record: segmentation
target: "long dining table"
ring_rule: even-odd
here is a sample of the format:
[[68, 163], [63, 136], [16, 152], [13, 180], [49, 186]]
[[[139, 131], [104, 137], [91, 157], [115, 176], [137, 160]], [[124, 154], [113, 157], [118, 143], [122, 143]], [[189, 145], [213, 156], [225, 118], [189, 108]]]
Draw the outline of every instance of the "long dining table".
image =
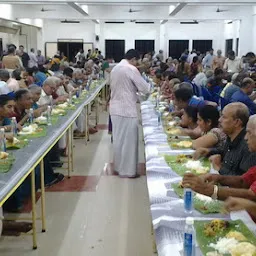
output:
[[[45, 156], [66, 132], [68, 136], [68, 159], [67, 163], [68, 177], [71, 178], [71, 172], [74, 171], [73, 162], [73, 124], [81, 113], [85, 110], [86, 136], [85, 135], [86, 144], [89, 139], [89, 105], [94, 101], [96, 105], [96, 125], [98, 124], [99, 114], [99, 95], [106, 84], [106, 80], [95, 81], [94, 88], [92, 88], [84, 94], [84, 97], [81, 97], [73, 110], [68, 110], [66, 115], [62, 116], [59, 116], [58, 121], [53, 125], [47, 126], [47, 132], [46, 136], [36, 138], [29, 140], [28, 144], [24, 148], [12, 151], [15, 160], [10, 170], [5, 173], [0, 173], [0, 206], [1, 208], [6, 201], [26, 179], [30, 174], [31, 180], [31, 191], [32, 213], [32, 218], [28, 218], [32, 221], [33, 250], [37, 248], [36, 220], [40, 219], [42, 222], [42, 232], [46, 232], [45, 210], [45, 198], [44, 175], [44, 165], [43, 160]], [[35, 167], [40, 165], [41, 187], [40, 186], [41, 194], [41, 216], [37, 219], [36, 206], [36, 196], [35, 173]]]
[[[179, 256], [183, 255], [183, 239], [185, 224], [185, 220], [188, 215], [184, 212], [184, 200], [177, 195], [172, 188], [171, 184], [182, 181], [182, 177], [172, 170], [172, 168], [165, 162], [164, 155], [192, 154], [195, 151], [191, 149], [178, 150], [171, 147], [168, 143], [168, 138], [165, 132], [162, 124], [159, 120], [155, 102], [151, 97], [148, 100], [141, 103], [141, 110], [142, 124], [145, 148], [146, 170], [147, 183], [154, 236], [157, 250], [159, 256]], [[232, 212], [229, 214], [203, 214], [196, 210], [194, 210], [191, 216], [196, 220], [202, 221], [215, 219], [234, 220], [241, 219], [249, 228], [256, 236], [256, 226], [246, 211]], [[199, 247], [196, 245], [196, 256], [200, 256], [203, 255]], [[210, 172], [215, 172], [212, 168]]]

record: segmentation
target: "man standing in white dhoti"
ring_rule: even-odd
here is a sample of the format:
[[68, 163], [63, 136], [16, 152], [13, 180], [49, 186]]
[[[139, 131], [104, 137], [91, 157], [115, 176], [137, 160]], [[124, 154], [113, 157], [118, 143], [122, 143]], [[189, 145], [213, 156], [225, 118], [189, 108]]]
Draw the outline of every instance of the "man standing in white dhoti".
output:
[[127, 52], [123, 60], [113, 68], [110, 77], [110, 87], [111, 91], [110, 108], [110, 112], [113, 128], [114, 165], [114, 170], [118, 173], [120, 177], [127, 178], [133, 178], [138, 177], [137, 171], [138, 157], [138, 115], [136, 105], [138, 97], [136, 93], [139, 91], [145, 94], [150, 93], [150, 86], [142, 77], [136, 67], [139, 57], [139, 53], [135, 50], [132, 49]]

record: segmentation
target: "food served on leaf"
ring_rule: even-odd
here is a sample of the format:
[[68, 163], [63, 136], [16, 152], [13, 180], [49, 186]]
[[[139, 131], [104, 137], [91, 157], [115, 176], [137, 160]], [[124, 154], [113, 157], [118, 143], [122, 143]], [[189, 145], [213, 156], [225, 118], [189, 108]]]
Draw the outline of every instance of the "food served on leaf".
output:
[[39, 117], [34, 119], [34, 122], [40, 124], [47, 124], [47, 118], [43, 116], [41, 116]]
[[200, 161], [201, 160], [189, 160], [183, 165], [189, 170], [194, 171], [198, 174], [204, 174], [208, 172], [209, 172], [210, 168], [208, 167], [204, 167]]
[[4, 152], [0, 152], [0, 159], [7, 159], [9, 155], [8, 153]]
[[36, 124], [31, 124], [31, 125], [23, 127], [21, 131], [18, 133], [21, 135], [33, 134], [39, 132], [40, 132], [44, 129], [38, 127], [38, 125]]
[[[222, 202], [218, 201], [219, 200], [214, 200], [210, 197], [197, 193], [193, 193], [193, 198], [194, 208], [198, 211], [204, 214], [221, 213], [222, 209], [223, 209]], [[176, 194], [181, 198], [183, 198], [184, 193], [183, 186], [182, 182], [178, 183], [175, 183], [171, 184], [171, 186]]]
[[192, 148], [192, 141], [186, 140], [182, 141], [176, 142], [171, 143], [171, 146], [174, 148], [182, 148], [186, 149], [188, 148]]
[[196, 221], [195, 224], [198, 246], [199, 245], [203, 255], [210, 256], [221, 256], [219, 255], [228, 256], [256, 256], [256, 238], [252, 232], [248, 228], [241, 220], [232, 221], [232, 220], [227, 221], [223, 220], [216, 219], [209, 222], [203, 221]]
[[170, 127], [166, 128], [166, 133], [170, 135], [181, 135], [181, 130], [178, 128], [173, 127]]
[[67, 102], [57, 105], [57, 108], [63, 109], [71, 107], [75, 107], [76, 106]]
[[51, 114], [54, 115], [61, 115], [65, 114], [65, 110], [63, 109], [59, 109], [56, 108], [52, 109], [52, 110]]
[[218, 219], [215, 219], [204, 225], [204, 231], [203, 231], [206, 236], [214, 236], [218, 233], [223, 231], [228, 227], [229, 223], [226, 221]]
[[22, 140], [20, 140], [15, 137], [14, 136], [12, 140], [7, 140], [6, 143], [6, 148], [9, 149], [19, 149], [23, 147], [27, 144], [27, 140], [26, 139]]
[[185, 176], [184, 175], [186, 171], [190, 171], [195, 174], [198, 175], [200, 174], [204, 174], [210, 171], [210, 163], [208, 159], [193, 160], [191, 155], [179, 154], [181, 155], [172, 156], [168, 155], [164, 155], [166, 163], [170, 166], [172, 170], [181, 176]]

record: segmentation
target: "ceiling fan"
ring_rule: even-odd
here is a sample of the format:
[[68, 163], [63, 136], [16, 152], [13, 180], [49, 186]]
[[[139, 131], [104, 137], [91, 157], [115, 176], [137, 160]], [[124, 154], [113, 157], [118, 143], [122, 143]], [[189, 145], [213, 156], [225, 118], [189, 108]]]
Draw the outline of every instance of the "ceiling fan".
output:
[[130, 8], [128, 11], [130, 13], [142, 12], [142, 10], [138, 10]]
[[221, 9], [218, 7], [216, 11], [218, 13], [224, 12], [228, 12], [228, 10]]
[[43, 6], [40, 11], [42, 12], [55, 11], [57, 10], [55, 9], [45, 9]]

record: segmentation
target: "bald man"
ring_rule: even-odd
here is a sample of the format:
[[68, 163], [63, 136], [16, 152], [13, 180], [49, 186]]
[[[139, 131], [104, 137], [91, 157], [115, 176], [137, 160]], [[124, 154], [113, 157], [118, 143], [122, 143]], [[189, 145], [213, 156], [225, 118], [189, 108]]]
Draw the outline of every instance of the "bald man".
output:
[[[256, 162], [254, 165], [248, 169], [246, 173], [240, 176], [227, 176], [216, 174], [209, 174], [200, 176], [196, 176], [192, 174], [185, 174], [183, 181], [183, 187], [190, 187], [194, 191], [211, 197], [214, 199], [225, 200], [229, 197], [236, 197], [249, 199], [255, 201], [256, 199]], [[245, 141], [247, 141], [248, 146], [249, 150], [248, 154], [252, 154], [252, 152], [256, 152], [256, 115], [251, 116], [247, 125], [246, 130]]]
[[210, 149], [198, 149], [195, 154], [196, 158], [202, 155], [207, 156], [211, 156], [210, 159], [212, 161], [214, 169], [216, 169], [220, 174], [225, 175], [241, 175], [245, 173], [248, 169], [256, 164], [256, 153], [250, 153], [246, 142], [244, 139], [246, 132], [245, 128], [247, 124], [249, 117], [249, 112], [247, 106], [242, 103], [236, 102], [238, 103], [232, 103], [228, 105], [223, 109], [222, 114], [220, 118], [220, 126], [223, 130], [227, 137], [227, 142], [222, 150]]

